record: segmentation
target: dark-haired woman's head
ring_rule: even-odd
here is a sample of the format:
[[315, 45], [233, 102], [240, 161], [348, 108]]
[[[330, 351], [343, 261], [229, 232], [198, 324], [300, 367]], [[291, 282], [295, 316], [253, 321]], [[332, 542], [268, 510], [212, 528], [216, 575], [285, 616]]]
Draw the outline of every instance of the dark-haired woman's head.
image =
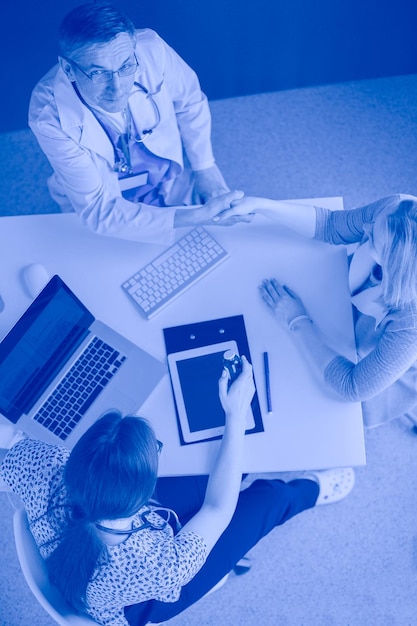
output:
[[156, 485], [158, 461], [158, 443], [153, 430], [145, 419], [131, 416], [123, 417], [117, 412], [108, 412], [90, 427], [74, 447], [64, 470], [64, 479], [71, 512], [68, 524], [62, 530], [59, 545], [46, 561], [51, 582], [60, 589], [67, 601], [79, 610], [85, 609], [87, 586], [93, 575], [98, 561], [106, 552], [106, 546], [100, 537], [95, 523], [104, 520], [113, 520], [131, 517], [151, 498]]
[[71, 453], [65, 469], [64, 477], [68, 496], [74, 507], [74, 511], [92, 522], [102, 519], [116, 519], [130, 516], [137, 512], [152, 496], [156, 484], [158, 461], [158, 444], [152, 428], [145, 419], [132, 416], [122, 417], [118, 412], [109, 412], [92, 425], [75, 446]]

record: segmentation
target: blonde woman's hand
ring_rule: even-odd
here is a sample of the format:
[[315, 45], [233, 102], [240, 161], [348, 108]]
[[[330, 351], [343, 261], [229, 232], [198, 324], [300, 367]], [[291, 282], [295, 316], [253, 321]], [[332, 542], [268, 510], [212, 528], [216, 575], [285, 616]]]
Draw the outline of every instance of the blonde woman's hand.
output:
[[281, 284], [274, 278], [264, 280], [259, 287], [260, 294], [263, 300], [278, 321], [288, 328], [289, 323], [297, 317], [303, 315], [308, 315], [302, 301], [296, 293], [286, 286]]
[[258, 205], [257, 198], [246, 198], [242, 193], [241, 197], [233, 199], [230, 203], [230, 207], [227, 208], [220, 212], [213, 218], [213, 222], [218, 225], [224, 225], [222, 226], [232, 225], [239, 222], [251, 222], [255, 215], [255, 209]]
[[257, 197], [247, 196], [242, 196], [244, 197], [231, 201], [231, 207], [235, 209], [237, 214], [238, 213], [241, 215], [254, 215], [259, 208], [262, 204], [263, 200]]

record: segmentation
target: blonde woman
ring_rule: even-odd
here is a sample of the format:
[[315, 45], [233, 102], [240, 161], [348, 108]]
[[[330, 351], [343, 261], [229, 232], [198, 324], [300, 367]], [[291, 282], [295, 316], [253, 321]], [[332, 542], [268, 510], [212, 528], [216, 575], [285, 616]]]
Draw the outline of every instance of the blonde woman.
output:
[[358, 362], [354, 363], [330, 348], [300, 299], [288, 286], [282, 285], [274, 278], [264, 280], [260, 287], [262, 297], [277, 319], [289, 332], [321, 379], [348, 401], [362, 401], [365, 426], [372, 427], [404, 415], [417, 422], [417, 196], [400, 194], [384, 198], [360, 208], [343, 211], [332, 211], [319, 207], [251, 197], [246, 197], [234, 203], [236, 213], [260, 213], [306, 237], [318, 239], [336, 245], [358, 243], [356, 250], [349, 259], [349, 283], [354, 315]]

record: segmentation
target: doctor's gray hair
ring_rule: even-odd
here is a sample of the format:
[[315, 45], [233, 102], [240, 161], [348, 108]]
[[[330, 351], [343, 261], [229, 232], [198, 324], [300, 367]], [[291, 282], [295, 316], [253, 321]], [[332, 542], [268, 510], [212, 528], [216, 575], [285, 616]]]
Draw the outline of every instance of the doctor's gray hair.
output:
[[63, 20], [59, 28], [59, 43], [61, 55], [69, 59], [76, 52], [92, 45], [108, 43], [121, 33], [126, 33], [134, 39], [135, 37], [135, 27], [131, 20], [122, 12], [118, 9], [107, 3], [101, 3], [97, 4], [89, 3], [74, 8]]

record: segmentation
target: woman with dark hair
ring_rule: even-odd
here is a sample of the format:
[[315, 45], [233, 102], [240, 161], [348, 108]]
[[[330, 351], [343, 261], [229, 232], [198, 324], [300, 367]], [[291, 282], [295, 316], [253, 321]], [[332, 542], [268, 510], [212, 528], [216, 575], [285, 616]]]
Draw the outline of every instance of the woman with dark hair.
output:
[[33, 535], [46, 562], [51, 581], [80, 613], [87, 613], [99, 623], [109, 625], [136, 625], [165, 621], [184, 610], [213, 588], [259, 540], [275, 527], [300, 512], [317, 504], [334, 502], [346, 496], [353, 486], [353, 471], [348, 469], [325, 471], [286, 483], [279, 480], [257, 480], [241, 492], [243, 448], [246, 414], [254, 392], [252, 368], [243, 356], [243, 372], [228, 389], [228, 375], [224, 370], [219, 382], [219, 396], [225, 412], [225, 430], [210, 477], [157, 478], [158, 456], [161, 446], [147, 420], [132, 416], [124, 417], [114, 412], [107, 413], [84, 434], [70, 454], [66, 449], [25, 438], [13, 446], [4, 460], [1, 472], [4, 480], [24, 502]]

